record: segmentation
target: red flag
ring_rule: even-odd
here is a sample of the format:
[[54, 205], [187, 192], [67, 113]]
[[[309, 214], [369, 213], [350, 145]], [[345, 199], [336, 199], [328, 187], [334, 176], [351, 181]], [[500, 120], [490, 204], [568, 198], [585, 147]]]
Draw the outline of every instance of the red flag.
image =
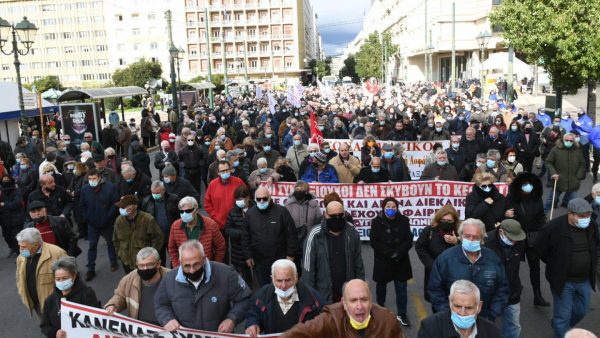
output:
[[310, 117], [311, 121], [310, 130], [311, 137], [309, 143], [315, 143], [319, 145], [323, 142], [323, 136], [322, 131], [318, 129], [316, 119], [316, 115], [315, 111], [312, 111]]

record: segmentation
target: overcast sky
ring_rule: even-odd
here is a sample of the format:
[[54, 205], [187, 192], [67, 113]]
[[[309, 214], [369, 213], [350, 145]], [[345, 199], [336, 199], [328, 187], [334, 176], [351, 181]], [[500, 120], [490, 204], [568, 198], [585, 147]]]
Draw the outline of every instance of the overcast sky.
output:
[[346, 47], [354, 38], [362, 28], [362, 20], [370, 5], [370, 0], [312, 0], [313, 7], [318, 16], [317, 25], [322, 38], [325, 54], [329, 56], [343, 53], [342, 49]]

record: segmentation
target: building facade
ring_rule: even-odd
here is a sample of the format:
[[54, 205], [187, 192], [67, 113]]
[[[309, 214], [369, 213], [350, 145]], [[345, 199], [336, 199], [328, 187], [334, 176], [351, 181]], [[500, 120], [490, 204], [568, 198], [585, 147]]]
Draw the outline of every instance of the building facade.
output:
[[[440, 0], [383, 0], [372, 2], [371, 8], [365, 17], [362, 30], [348, 46], [349, 54], [358, 52], [368, 35], [374, 32], [391, 32], [393, 43], [399, 46], [398, 53], [390, 57], [386, 73], [388, 79], [399, 81], [420, 81], [425, 80], [448, 81], [452, 73], [451, 60], [453, 40], [452, 35], [453, 25], [455, 34], [456, 74], [457, 79], [468, 79], [479, 78], [482, 67], [480, 48], [476, 38], [481, 32], [487, 31], [492, 33], [492, 37], [485, 49], [485, 55], [507, 49], [500, 34], [490, 26], [489, 14], [502, 1], [498, 0], [468, 0], [462, 1]], [[453, 24], [453, 3], [454, 7], [454, 25]]]
[[229, 79], [269, 80], [274, 82], [297, 81], [305, 72], [309, 61], [320, 56], [319, 36], [316, 27], [316, 18], [309, 0], [185, 0], [185, 8], [187, 65], [192, 76], [207, 76], [210, 64], [212, 74], [223, 74], [226, 68]]

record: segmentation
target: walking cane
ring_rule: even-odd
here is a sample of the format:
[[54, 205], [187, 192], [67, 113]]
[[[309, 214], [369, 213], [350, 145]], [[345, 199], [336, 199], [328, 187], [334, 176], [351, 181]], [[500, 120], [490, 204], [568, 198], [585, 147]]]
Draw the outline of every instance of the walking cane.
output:
[[556, 192], [557, 182], [559, 180], [554, 180], [553, 191], [552, 204], [550, 214], [549, 220], [551, 220], [553, 215], [554, 205], [555, 200], [556, 196]]

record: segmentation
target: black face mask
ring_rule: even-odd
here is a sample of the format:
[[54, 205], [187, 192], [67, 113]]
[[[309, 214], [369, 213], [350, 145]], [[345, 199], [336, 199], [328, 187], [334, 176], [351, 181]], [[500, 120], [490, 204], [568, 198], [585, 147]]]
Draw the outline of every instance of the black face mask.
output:
[[452, 223], [444, 221], [440, 221], [439, 224], [440, 229], [445, 232], [448, 232], [453, 231], [454, 225], [454, 223]]
[[158, 269], [156, 268], [158, 267], [154, 267], [152, 268], [143, 270], [137, 269], [137, 272], [141, 279], [145, 281], [147, 281], [153, 278], [156, 274]]
[[196, 282], [199, 281], [202, 276], [204, 269], [202, 268], [192, 273], [190, 273], [183, 271], [184, 276], [189, 280], [192, 281]]
[[297, 200], [304, 200], [306, 196], [306, 192], [302, 191], [294, 191], [293, 195], [296, 199]]
[[531, 133], [531, 129], [529, 128], [525, 128], [527, 129], [524, 129], [525, 134], [530, 134]]
[[15, 187], [15, 183], [11, 181], [5, 181], [7, 182], [2, 182], [2, 187], [5, 189], [9, 190], [14, 188]]
[[335, 232], [341, 232], [344, 228], [346, 224], [346, 222], [345, 218], [339, 218], [335, 217], [337, 218], [332, 218], [326, 219], [326, 224], [329, 230]]

